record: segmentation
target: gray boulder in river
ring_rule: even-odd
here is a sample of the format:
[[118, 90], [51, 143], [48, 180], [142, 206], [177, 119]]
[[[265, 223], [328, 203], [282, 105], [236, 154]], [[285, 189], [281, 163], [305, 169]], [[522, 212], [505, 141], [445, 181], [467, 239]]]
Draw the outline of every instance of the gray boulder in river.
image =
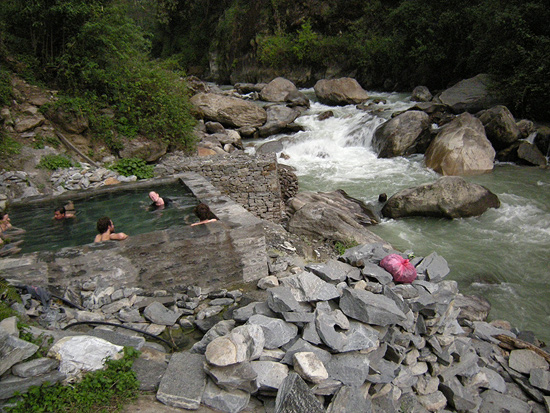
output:
[[331, 79], [320, 79], [314, 86], [315, 93], [320, 102], [329, 105], [337, 106], [342, 105], [357, 104], [365, 102], [368, 98], [368, 94], [359, 84], [354, 78], [347, 78]]
[[193, 106], [195, 114], [202, 119], [218, 122], [225, 126], [240, 128], [248, 126], [254, 127], [258, 127], [264, 124], [267, 119], [267, 114], [264, 109], [248, 101], [239, 98], [212, 93], [199, 93], [192, 97], [190, 101]]
[[408, 155], [419, 151], [418, 146], [423, 146], [420, 152], [424, 152], [427, 144], [424, 146], [420, 143], [429, 139], [429, 115], [422, 111], [416, 110], [412, 110], [403, 113], [387, 121], [377, 128], [373, 136], [372, 145], [374, 149], [380, 158], [387, 158]]
[[384, 206], [381, 213], [386, 217], [395, 218], [414, 216], [441, 217], [450, 219], [482, 215], [489, 208], [500, 208], [500, 202], [497, 196], [486, 188], [480, 185], [466, 182], [462, 177], [442, 177], [435, 182], [403, 190], [392, 196]]
[[425, 154], [426, 166], [443, 175], [471, 175], [484, 173], [492, 171], [495, 155], [495, 151], [487, 137], [482, 122], [469, 113], [463, 113], [442, 128], [429, 146]]
[[359, 244], [378, 242], [386, 244], [382, 239], [367, 229], [366, 226], [377, 224], [378, 220], [374, 211], [364, 203], [347, 195], [342, 189], [329, 193], [301, 192], [287, 202], [291, 216], [288, 225], [289, 232], [299, 235], [304, 235], [346, 243], [350, 241], [354, 241]]
[[480, 74], [472, 78], [462, 80], [453, 86], [447, 89], [440, 94], [437, 100], [451, 108], [454, 113], [461, 113], [466, 111], [471, 113], [475, 113], [481, 110], [489, 108], [500, 103], [498, 98], [495, 93], [491, 91], [491, 77], [487, 74]]

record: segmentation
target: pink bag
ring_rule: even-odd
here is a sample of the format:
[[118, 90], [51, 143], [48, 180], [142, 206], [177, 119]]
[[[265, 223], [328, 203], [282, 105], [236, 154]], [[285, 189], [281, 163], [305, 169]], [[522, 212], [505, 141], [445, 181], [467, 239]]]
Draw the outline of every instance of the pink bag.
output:
[[410, 283], [414, 281], [417, 277], [417, 272], [415, 267], [406, 259], [397, 254], [390, 254], [382, 259], [379, 265], [387, 271], [392, 275], [395, 282], [404, 283]]

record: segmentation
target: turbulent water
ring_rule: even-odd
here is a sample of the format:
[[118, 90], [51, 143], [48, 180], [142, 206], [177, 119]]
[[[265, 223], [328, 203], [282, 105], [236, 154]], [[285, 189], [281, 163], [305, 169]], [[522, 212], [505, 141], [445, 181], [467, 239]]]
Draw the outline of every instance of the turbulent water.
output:
[[[424, 256], [435, 251], [447, 260], [451, 269], [450, 278], [456, 280], [462, 293], [481, 295], [492, 303], [490, 319], [504, 319], [520, 330], [533, 330], [540, 339], [550, 342], [550, 171], [532, 167], [521, 167], [509, 164], [497, 164], [492, 173], [465, 179], [485, 186], [498, 195], [502, 206], [498, 209], [492, 209], [479, 217], [454, 220], [427, 218], [388, 219], [370, 229], [393, 245], [398, 250], [413, 250], [417, 256]], [[436, 180], [440, 176], [425, 167], [422, 155], [379, 160], [370, 145], [375, 128], [390, 118], [393, 112], [403, 110], [411, 106], [408, 96], [397, 94], [379, 94], [371, 92], [371, 96], [381, 97], [385, 103], [376, 104], [369, 112], [358, 110], [353, 105], [342, 107], [330, 107], [314, 102], [309, 110], [296, 120], [305, 130], [295, 134], [274, 136], [269, 140], [280, 140], [289, 159], [279, 161], [294, 167], [299, 178], [300, 190], [325, 191], [344, 189], [349, 195], [367, 202], [376, 202], [379, 194], [385, 192], [390, 196], [400, 190]], [[334, 111], [334, 116], [323, 121], [318, 120], [318, 114], [328, 110]], [[247, 151], [252, 152], [266, 140], [252, 141]], [[314, 100], [313, 90], [305, 90], [309, 98]]]

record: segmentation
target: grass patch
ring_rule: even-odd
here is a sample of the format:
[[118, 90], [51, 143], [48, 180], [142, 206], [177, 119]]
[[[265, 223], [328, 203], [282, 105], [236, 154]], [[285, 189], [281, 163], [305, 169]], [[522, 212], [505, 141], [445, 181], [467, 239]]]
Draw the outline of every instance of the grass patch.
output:
[[345, 242], [337, 241], [334, 244], [334, 248], [336, 252], [340, 255], [343, 255], [347, 249], [352, 248], [360, 244], [353, 240], [349, 240]]
[[[117, 360], [107, 360], [106, 369], [87, 373], [81, 382], [68, 386], [57, 384], [50, 387], [45, 385], [31, 388], [27, 394], [15, 396], [20, 399], [15, 406], [8, 409], [8, 412], [19, 413], [42, 412], [77, 413], [106, 412], [118, 412], [131, 401], [137, 399], [139, 384], [135, 374], [131, 369], [133, 362], [139, 355], [138, 351], [130, 347], [124, 347], [124, 358]], [[12, 399], [13, 402], [19, 399]]]
[[38, 168], [52, 170], [52, 171], [61, 168], [67, 168], [77, 166], [72, 160], [67, 157], [63, 155], [44, 155], [41, 159], [37, 166]]
[[21, 299], [16, 289], [7, 282], [6, 282], [4, 278], [0, 277], [0, 321], [10, 317], [18, 315], [16, 311], [10, 308], [11, 305], [16, 302], [21, 303]]

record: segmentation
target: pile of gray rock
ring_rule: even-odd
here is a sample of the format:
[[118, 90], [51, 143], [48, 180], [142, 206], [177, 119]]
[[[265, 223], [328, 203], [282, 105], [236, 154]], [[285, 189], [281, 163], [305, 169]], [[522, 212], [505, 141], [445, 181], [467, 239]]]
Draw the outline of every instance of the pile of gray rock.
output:
[[[477, 411], [548, 412], [550, 400], [550, 355], [538, 347], [536, 339], [514, 329], [503, 321], [485, 322], [489, 307], [484, 300], [460, 295], [456, 282], [445, 279], [450, 271], [445, 259], [435, 253], [411, 260], [419, 276], [412, 284], [395, 284], [392, 276], [378, 265], [381, 259], [394, 251], [377, 243], [350, 248], [339, 258], [263, 278], [257, 284], [265, 299], [252, 301], [237, 290], [205, 293], [196, 287], [190, 287], [186, 294], [171, 296], [157, 292], [156, 297], [143, 297], [141, 290], [100, 288], [92, 280], [75, 298], [86, 309], [50, 311], [49, 322], [60, 327], [78, 321], [111, 321], [156, 335], [179, 328], [201, 330], [205, 335], [189, 349], [168, 354], [161, 348], [142, 338], [127, 336], [128, 330], [109, 331], [97, 328], [90, 332], [118, 345], [132, 345], [148, 354], [133, 365], [144, 390], [155, 391], [158, 401], [173, 407], [195, 409], [204, 406], [223, 412], [256, 411], [299, 412], [376, 412]], [[3, 375], [0, 384], [3, 389], [16, 377]], [[26, 312], [43, 305], [31, 299]], [[4, 350], [1, 365], [21, 363], [6, 362]]]
[[50, 180], [54, 189], [54, 196], [67, 191], [74, 190], [96, 189], [103, 186], [123, 182], [133, 182], [137, 180], [137, 177], [133, 175], [128, 177], [121, 175], [114, 171], [103, 167], [97, 167], [81, 162], [80, 167], [62, 168], [58, 169], [52, 173]]

